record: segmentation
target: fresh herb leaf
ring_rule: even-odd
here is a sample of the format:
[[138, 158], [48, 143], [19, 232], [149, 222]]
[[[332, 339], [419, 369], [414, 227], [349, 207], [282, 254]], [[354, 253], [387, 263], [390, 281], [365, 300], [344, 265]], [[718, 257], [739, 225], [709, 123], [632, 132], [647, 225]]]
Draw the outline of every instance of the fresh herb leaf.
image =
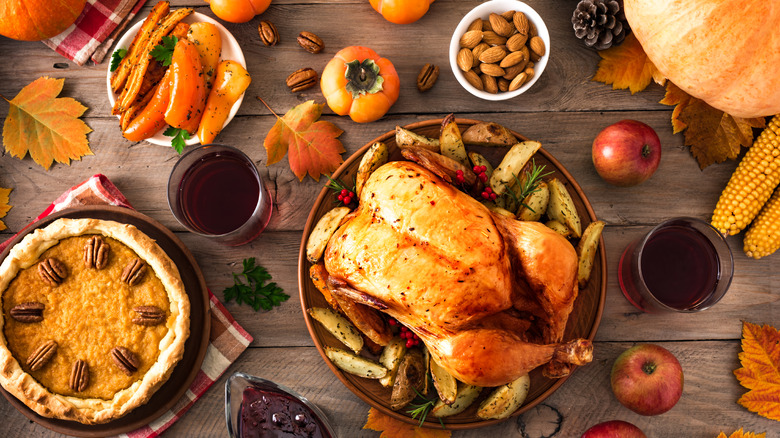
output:
[[[333, 191], [338, 197], [341, 194], [342, 190], [347, 190], [351, 194], [350, 198], [351, 202], [350, 203], [357, 201], [356, 190], [356, 183], [354, 179], [351, 188], [347, 186], [341, 181], [336, 179], [332, 179], [328, 174], [324, 175], [328, 178], [328, 182], [326, 185], [326, 187]], [[334, 199], [334, 203], [343, 205], [348, 206], [340, 199]]]
[[173, 52], [178, 40], [177, 36], [162, 36], [162, 44], [158, 44], [151, 50], [150, 54], [153, 58], [162, 63], [163, 66], [168, 66], [171, 64]]
[[285, 294], [281, 288], [275, 283], [264, 283], [272, 278], [265, 268], [255, 264], [255, 257], [243, 259], [243, 268], [240, 274], [233, 273], [234, 285], [223, 290], [223, 294], [225, 302], [234, 301], [239, 304], [246, 304], [252, 307], [256, 312], [261, 309], [270, 310], [274, 307], [289, 299], [289, 295]]
[[[422, 398], [422, 403], [414, 404], [416, 403], [412, 403], [408, 406], [415, 408], [407, 411], [411, 415], [413, 419], [419, 419], [419, 427], [422, 427], [428, 415], [435, 404], [435, 399], [433, 400], [428, 399], [422, 394], [416, 388], [412, 387], [417, 394], [418, 397], [415, 400]], [[443, 429], [447, 429], [444, 425], [443, 420], [439, 417], [439, 421]]]
[[171, 141], [171, 146], [180, 154], [182, 153], [184, 148], [186, 145], [186, 140], [190, 139], [190, 134], [185, 129], [170, 127], [170, 126], [164, 131], [163, 135], [173, 137]]
[[545, 177], [553, 173], [551, 171], [543, 173], [546, 167], [545, 165], [537, 166], [534, 160], [532, 160], [531, 169], [524, 172], [523, 178], [519, 178], [516, 174], [512, 174], [519, 189], [519, 193], [515, 193], [511, 188], [507, 191], [514, 200], [519, 204], [535, 212], [532, 208], [523, 202], [529, 195], [539, 190], [539, 182]]
[[111, 72], [115, 71], [118, 67], [121, 61], [127, 54], [127, 49], [118, 49], [113, 52], [111, 59], [110, 66], [110, 70]]

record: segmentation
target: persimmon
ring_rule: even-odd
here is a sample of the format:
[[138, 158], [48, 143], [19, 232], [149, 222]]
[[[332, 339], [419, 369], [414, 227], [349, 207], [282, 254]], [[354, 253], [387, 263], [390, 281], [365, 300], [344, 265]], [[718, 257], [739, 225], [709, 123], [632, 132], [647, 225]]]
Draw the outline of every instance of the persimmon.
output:
[[358, 46], [349, 46], [339, 51], [324, 68], [321, 78], [321, 89], [329, 107], [338, 115], [349, 115], [353, 121], [360, 123], [375, 121], [385, 115], [398, 98], [400, 89], [399, 77], [393, 65], [388, 59], [380, 57], [375, 51], [369, 48]]
[[264, 12], [271, 5], [271, 0], [206, 0], [210, 5], [212, 12], [219, 18], [225, 21], [236, 23], [242, 23], [247, 22], [256, 16]]
[[373, 8], [378, 12], [387, 20], [396, 24], [407, 24], [415, 22], [424, 16], [428, 12], [430, 4], [435, 0], [369, 0]]
[[187, 39], [179, 39], [175, 46], [170, 67], [171, 95], [165, 113], [165, 122], [175, 128], [180, 128], [192, 133], [197, 129], [204, 108], [207, 95], [206, 85], [199, 54], [195, 45]]

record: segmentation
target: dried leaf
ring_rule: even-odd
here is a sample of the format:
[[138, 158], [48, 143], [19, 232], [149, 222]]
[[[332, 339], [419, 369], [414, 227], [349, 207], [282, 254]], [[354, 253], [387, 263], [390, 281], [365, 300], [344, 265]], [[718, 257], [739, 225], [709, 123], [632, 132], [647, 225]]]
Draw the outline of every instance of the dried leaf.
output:
[[633, 33], [627, 36], [622, 44], [598, 52], [601, 58], [597, 71], [592, 80], [612, 84], [614, 89], [630, 89], [631, 94], [644, 90], [649, 84], [652, 79], [661, 84], [666, 80], [646, 55]]
[[[8, 212], [12, 207], [9, 203], [9, 196], [12, 189], [0, 188], [0, 218], [5, 217]], [[0, 220], [0, 231], [6, 229], [7, 227], [4, 222]]]
[[739, 356], [742, 367], [733, 372], [742, 386], [750, 390], [739, 398], [738, 403], [749, 410], [767, 418], [780, 421], [780, 331], [769, 325], [761, 326], [747, 322], [743, 322], [742, 339], [742, 351]]
[[422, 428], [402, 422], [384, 414], [374, 408], [370, 408], [368, 415], [367, 421], [363, 428], [381, 432], [380, 438], [451, 438], [451, 431], [447, 430]]
[[73, 98], [57, 98], [63, 87], [64, 79], [55, 79], [47, 77], [41, 77], [25, 87], [10, 101], [4, 98], [11, 105], [3, 127], [3, 143], [5, 148], [12, 156], [22, 159], [28, 152], [35, 162], [48, 171], [53, 161], [70, 165], [70, 160], [79, 160], [82, 156], [93, 155], [85, 134], [92, 131], [79, 117], [88, 109]]
[[668, 105], [675, 105], [672, 115], [672, 125], [675, 133], [685, 130], [684, 135], [685, 139], [684, 143], [691, 147], [691, 151], [702, 169], [714, 163], [721, 162], [727, 159], [736, 159], [742, 147], [749, 147], [753, 141], [753, 133], [752, 128], [761, 128], [765, 126], [765, 117], [748, 119], [735, 117], [716, 109], [699, 99], [689, 95], [670, 82], [667, 82], [667, 89], [665, 97], [659, 102]]
[[765, 438], [767, 434], [763, 433], [742, 432], [744, 431], [741, 427], [740, 429], [736, 431], [729, 436], [722, 432], [718, 436], [717, 438]]
[[343, 131], [330, 122], [318, 120], [322, 113], [323, 104], [317, 104], [310, 100], [292, 108], [282, 117], [277, 116], [277, 121], [268, 133], [264, 141], [264, 146], [268, 155], [267, 165], [273, 164], [281, 160], [289, 150], [288, 160], [292, 171], [301, 182], [308, 173], [317, 182], [322, 174], [332, 174], [343, 161], [341, 154], [345, 152], [343, 145], [337, 138]]

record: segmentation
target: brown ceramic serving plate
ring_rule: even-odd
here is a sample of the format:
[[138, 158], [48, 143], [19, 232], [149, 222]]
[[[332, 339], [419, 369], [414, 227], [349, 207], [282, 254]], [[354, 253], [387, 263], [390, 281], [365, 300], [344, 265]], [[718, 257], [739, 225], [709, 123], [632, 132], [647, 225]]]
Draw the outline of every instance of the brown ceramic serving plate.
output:
[[153, 421], [172, 408], [183, 396], [199, 371], [209, 343], [210, 325], [210, 310], [208, 292], [202, 273], [193, 256], [180, 239], [160, 223], [134, 210], [122, 207], [108, 206], [85, 206], [63, 210], [50, 215], [21, 232], [0, 255], [0, 262], [6, 257], [11, 248], [26, 235], [38, 228], [44, 227], [59, 218], [92, 218], [115, 221], [133, 225], [155, 240], [174, 262], [178, 268], [191, 304], [191, 316], [190, 335], [185, 344], [184, 355], [175, 368], [169, 379], [152, 397], [146, 404], [135, 409], [125, 416], [104, 424], [88, 425], [75, 422], [42, 417], [4, 390], [0, 389], [7, 400], [29, 419], [47, 428], [60, 433], [82, 437], [99, 437], [112, 436], [132, 431]]
[[[344, 347], [320, 325], [312, 321], [306, 313], [306, 309], [313, 306], [328, 307], [327, 302], [309, 279], [309, 269], [311, 265], [306, 259], [305, 247], [308, 236], [320, 217], [334, 206], [335, 193], [325, 187], [315, 202], [304, 229], [299, 255], [299, 285], [302, 308], [308, 329], [321, 355], [334, 374], [354, 393], [367, 403], [385, 414], [411, 424], [420, 423], [406, 412], [408, 407], [395, 412], [390, 409], [390, 388], [384, 388], [375, 380], [361, 378], [341, 371], [324, 354], [323, 346]], [[580, 291], [566, 327], [565, 339], [582, 338], [593, 340], [601, 318], [606, 296], [607, 272], [603, 238], [602, 237], [590, 281], [586, 289]], [[547, 165], [546, 170], [554, 172], [546, 178], [555, 177], [564, 182], [569, 190], [582, 221], [582, 229], [597, 218], [583, 191], [571, 175], [552, 155], [542, 148], [535, 155], [535, 163]], [[370, 145], [378, 141], [384, 142], [391, 151], [390, 160], [403, 160], [395, 141], [395, 131], [390, 131], [368, 143], [353, 155], [333, 174], [333, 178], [352, 182], [362, 157]], [[552, 380], [542, 376], [541, 369], [531, 371], [531, 387], [525, 402], [512, 416], [518, 415], [530, 409], [541, 402], [561, 386], [567, 378]], [[504, 420], [483, 420], [475, 417], [478, 404], [490, 391], [484, 390], [480, 398], [461, 414], [442, 419], [447, 429], [470, 429], [494, 424]], [[438, 138], [442, 119], [414, 123], [405, 127], [417, 133]], [[480, 151], [492, 164], [497, 165], [508, 148], [485, 148], [468, 146], [468, 150]], [[480, 121], [465, 119], [456, 119], [461, 131]], [[429, 416], [424, 425], [428, 427], [442, 427], [437, 419]], [[513, 131], [517, 138], [523, 140], [527, 138]]]

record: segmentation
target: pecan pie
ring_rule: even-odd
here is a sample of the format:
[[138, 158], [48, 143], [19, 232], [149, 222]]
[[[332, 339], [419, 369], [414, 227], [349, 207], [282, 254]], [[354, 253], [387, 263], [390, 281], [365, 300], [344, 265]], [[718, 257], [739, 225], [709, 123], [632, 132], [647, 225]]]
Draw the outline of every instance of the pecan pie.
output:
[[153, 240], [132, 225], [96, 219], [60, 219], [29, 234], [11, 250], [0, 267], [0, 296], [2, 300], [0, 348], [0, 384], [39, 415], [90, 424], [107, 422], [120, 417], [146, 402], [168, 378], [183, 354], [184, 344], [189, 334], [190, 304], [177, 268], [168, 256]]

